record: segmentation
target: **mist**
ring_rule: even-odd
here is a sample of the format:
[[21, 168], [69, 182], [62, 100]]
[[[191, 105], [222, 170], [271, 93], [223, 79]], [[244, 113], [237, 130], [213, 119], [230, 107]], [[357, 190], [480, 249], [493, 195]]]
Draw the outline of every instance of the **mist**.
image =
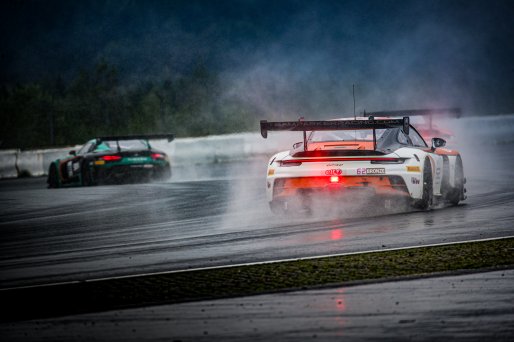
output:
[[[318, 1], [216, 1], [126, 1], [111, 2], [95, 1], [85, 2], [47, 1], [3, 2], [0, 6], [0, 32], [2, 49], [0, 56], [0, 85], [5, 86], [48, 79], [58, 76], [69, 79], [83, 68], [90, 68], [100, 61], [106, 61], [119, 69], [122, 87], [177, 78], [200, 64], [219, 77], [219, 101], [235, 101], [248, 105], [255, 120], [329, 119], [353, 114], [352, 86], [355, 86], [355, 107], [357, 114], [366, 111], [447, 107], [461, 107], [465, 116], [514, 113], [514, 44], [514, 8], [510, 1]], [[264, 200], [264, 173], [253, 173], [250, 180], [241, 176], [241, 166], [237, 167], [217, 177], [236, 179], [231, 190], [234, 194], [229, 213], [238, 213], [237, 221], [255, 220], [270, 214]], [[224, 117], [208, 107], [201, 113], [193, 113], [191, 119], [208, 116]], [[462, 129], [461, 141], [472, 142], [466, 148], [476, 143], [474, 134]], [[202, 178], [203, 172], [191, 173], [186, 169], [178, 179]], [[289, 148], [297, 139], [277, 144], [277, 151]], [[465, 168], [467, 172], [476, 172], [478, 161]], [[248, 168], [257, 171], [261, 168], [249, 163]], [[464, 155], [464, 165], [474, 158]]]
[[356, 112], [391, 109], [459, 106], [469, 115], [510, 113], [514, 111], [514, 70], [511, 65], [514, 55], [513, 7], [509, 1], [324, 1], [313, 3], [306, 1], [283, 1], [277, 4], [269, 1], [221, 1], [214, 4], [209, 1], [159, 1], [143, 2], [135, 1], [71, 3], [63, 1], [2, 3], [0, 10], [2, 22], [0, 29], [2, 40], [1, 84], [50, 78], [56, 75], [68, 76], [103, 59], [119, 67], [121, 80], [127, 84], [175, 77], [202, 63], [219, 74], [222, 81], [221, 99], [237, 99], [252, 106], [255, 116], [266, 118], [329, 118], [353, 113], [352, 85], [355, 85]]
[[[293, 16], [289, 27], [271, 45], [256, 51], [248, 66], [232, 71], [228, 80], [232, 85], [231, 94], [261, 107], [263, 112], [277, 118], [285, 116], [291, 119], [301, 116], [320, 118], [330, 118], [353, 113], [352, 85], [355, 85], [356, 113], [386, 109], [446, 107], [451, 106], [461, 107], [467, 115], [512, 112], [512, 104], [507, 104], [513, 89], [512, 70], [493, 61], [503, 57], [490, 49], [492, 40], [511, 37], [514, 30], [499, 32], [500, 37], [492, 37], [500, 18], [495, 18], [494, 5], [492, 11], [479, 13], [480, 4], [473, 3], [460, 7], [457, 2], [429, 2], [384, 2], [371, 4], [366, 2], [362, 6], [323, 4]], [[498, 74], [501, 69], [508, 74]]]

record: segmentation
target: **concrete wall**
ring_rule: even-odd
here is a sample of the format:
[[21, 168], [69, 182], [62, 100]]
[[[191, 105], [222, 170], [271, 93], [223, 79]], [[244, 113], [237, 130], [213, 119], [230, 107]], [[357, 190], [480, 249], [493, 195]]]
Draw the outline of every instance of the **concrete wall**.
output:
[[[245, 133], [195, 138], [179, 138], [169, 143], [164, 141], [152, 141], [153, 146], [166, 152], [170, 157], [173, 165], [179, 166], [183, 165], [219, 163], [240, 160], [265, 155], [269, 157], [278, 151], [290, 149], [293, 143], [302, 141], [302, 132], [270, 132], [267, 139], [263, 139], [259, 133]], [[22, 151], [16, 149], [8, 150], [0, 150], [0, 178], [13, 178], [25, 175], [36, 176], [42, 176], [47, 174], [50, 163], [55, 159], [67, 157], [70, 150], [77, 150], [80, 146], [55, 149], [28, 150]], [[479, 137], [492, 134], [496, 140], [492, 143], [514, 143], [514, 114], [483, 117], [473, 117], [451, 120], [445, 123], [454, 131], [457, 138], [466, 136]]]
[[20, 150], [11, 149], [13, 150], [0, 150], [0, 178], [12, 178], [18, 176], [18, 172], [16, 168], [17, 161], [17, 157]]

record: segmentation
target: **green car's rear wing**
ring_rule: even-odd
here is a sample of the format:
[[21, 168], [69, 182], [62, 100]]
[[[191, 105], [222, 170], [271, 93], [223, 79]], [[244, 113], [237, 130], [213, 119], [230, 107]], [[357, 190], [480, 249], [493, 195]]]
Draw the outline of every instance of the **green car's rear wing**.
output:
[[151, 147], [147, 140], [160, 140], [165, 139], [169, 142], [174, 139], [174, 134], [157, 134], [135, 135], [112, 136], [97, 137], [96, 140], [97, 144], [99, 144], [104, 141], [116, 141], [118, 152], [121, 152], [119, 141], [128, 140], [143, 140], [147, 141], [148, 149], [151, 149]]
[[110, 141], [129, 140], [154, 140], [167, 139], [169, 143], [170, 141], [174, 140], [174, 136], [173, 134], [169, 134], [165, 133], [167, 134], [155, 134], [137, 135], [133, 135], [113, 136], [109, 136], [97, 137], [96, 140], [99, 141], [105, 141], [112, 140]]
[[304, 150], [307, 151], [307, 140], [306, 131], [348, 130], [360, 130], [369, 129], [373, 130], [374, 149], [376, 149], [376, 137], [375, 130], [388, 128], [401, 127], [406, 134], [409, 134], [409, 128], [410, 126], [409, 117], [403, 117], [403, 119], [375, 119], [372, 115], [366, 120], [341, 120], [319, 121], [302, 121], [270, 122], [263, 120], [260, 121], [261, 134], [263, 138], [267, 138], [268, 131], [303, 131], [303, 136]]

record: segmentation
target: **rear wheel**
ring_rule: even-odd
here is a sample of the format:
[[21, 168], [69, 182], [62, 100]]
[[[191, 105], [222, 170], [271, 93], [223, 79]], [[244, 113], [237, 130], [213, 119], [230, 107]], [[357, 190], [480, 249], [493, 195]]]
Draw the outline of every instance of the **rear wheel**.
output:
[[283, 201], [274, 200], [268, 203], [272, 212], [276, 215], [280, 215], [287, 214], [288, 210], [288, 206], [287, 202]]
[[165, 181], [171, 178], [172, 174], [171, 172], [171, 168], [172, 167], [168, 166], [164, 168], [164, 169], [161, 173], [161, 180], [164, 181]]
[[59, 187], [59, 183], [58, 178], [57, 167], [54, 165], [56, 164], [51, 164], [50, 168], [49, 169], [47, 182], [48, 186], [48, 188], [57, 188]]
[[433, 199], [433, 182], [432, 175], [431, 164], [428, 158], [424, 161], [423, 174], [423, 189], [422, 198], [414, 203], [414, 207], [418, 209], [425, 210], [429, 209], [432, 203]]
[[463, 165], [461, 157], [457, 156], [455, 167], [455, 187], [451, 188], [446, 198], [447, 201], [453, 205], [457, 205], [461, 199], [464, 191], [464, 180]]
[[171, 167], [169, 165], [162, 168], [155, 173], [153, 177], [153, 180], [158, 181], [166, 181], [170, 179], [172, 175], [171, 171]]

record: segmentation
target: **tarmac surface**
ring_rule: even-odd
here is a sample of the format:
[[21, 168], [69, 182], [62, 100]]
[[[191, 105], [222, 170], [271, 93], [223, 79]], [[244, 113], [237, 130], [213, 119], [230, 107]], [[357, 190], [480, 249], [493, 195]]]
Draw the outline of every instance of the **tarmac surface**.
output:
[[511, 341], [514, 337], [514, 269], [491, 272], [411, 280], [315, 290], [158, 306], [12, 323], [0, 323], [0, 335], [4, 341], [183, 341], [358, 341], [362, 340], [383, 341]]
[[[514, 235], [514, 158], [512, 142], [487, 144], [482, 139], [461, 147], [467, 180], [468, 199], [458, 206], [442, 208], [426, 212], [406, 211], [395, 208], [390, 212], [373, 212], [367, 207], [350, 208], [341, 215], [284, 218], [271, 215], [264, 196], [265, 160], [257, 159], [227, 164], [207, 164], [175, 169], [171, 181], [164, 183], [106, 186], [50, 190], [45, 188], [45, 178], [0, 180], [0, 289], [14, 287], [165, 271], [295, 258], [498, 237]], [[513, 340], [513, 270], [488, 273], [385, 283], [352, 287], [160, 306], [42, 320], [0, 324], [1, 340], [168, 340], [333, 340], [340, 335], [349, 339], [394, 340]]]
[[50, 189], [45, 189], [45, 178], [21, 179], [0, 181], [0, 288], [195, 268], [285, 259], [480, 239], [514, 235], [514, 155], [511, 151], [512, 144], [490, 146], [484, 151], [474, 147], [473, 153], [463, 153], [469, 198], [458, 206], [442, 208], [426, 212], [404, 211], [394, 208], [384, 214], [362, 204], [349, 208], [339, 216], [323, 214], [311, 217], [278, 217], [271, 214], [265, 199], [265, 161], [257, 159], [227, 164], [196, 165], [186, 169], [176, 169], [170, 182], [163, 183]]

